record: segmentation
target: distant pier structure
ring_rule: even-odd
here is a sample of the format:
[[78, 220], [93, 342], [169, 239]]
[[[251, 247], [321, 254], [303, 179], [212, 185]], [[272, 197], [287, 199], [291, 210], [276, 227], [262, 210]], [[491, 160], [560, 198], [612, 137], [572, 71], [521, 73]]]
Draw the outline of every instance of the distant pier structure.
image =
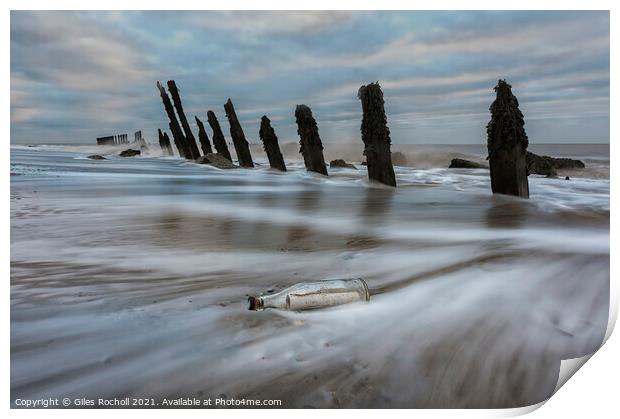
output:
[[100, 145], [114, 145], [115, 143], [115, 136], [106, 136], [102, 137], [98, 137], [97, 140], [97, 144]]
[[116, 136], [116, 140], [115, 144], [127, 144], [129, 143], [127, 134], [121, 134]]
[[[119, 134], [115, 135], [100, 137], [96, 139], [98, 145], [113, 145], [128, 144], [130, 143], [128, 139], [128, 134]], [[145, 143], [144, 138], [143, 140], [141, 131], [134, 132], [134, 141], [143, 144]]]

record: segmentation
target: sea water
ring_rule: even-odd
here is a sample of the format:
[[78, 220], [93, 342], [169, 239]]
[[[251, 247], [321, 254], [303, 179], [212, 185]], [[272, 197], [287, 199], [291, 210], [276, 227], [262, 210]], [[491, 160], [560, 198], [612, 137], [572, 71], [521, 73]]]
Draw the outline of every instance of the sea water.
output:
[[[358, 146], [326, 145], [326, 159], [345, 158], [359, 169], [329, 169], [329, 177], [306, 172], [296, 152], [297, 144], [282, 146], [289, 172], [270, 171], [265, 155], [253, 146], [256, 168], [223, 170], [149, 152], [134, 158], [117, 157], [120, 148], [83, 146], [11, 146], [11, 399], [64, 398], [169, 398], [280, 399], [283, 407], [517, 407], [539, 402], [553, 394], [561, 360], [594, 352], [602, 343], [609, 314], [609, 157], [607, 145], [539, 146], [541, 154], [583, 158], [588, 168], [570, 173], [570, 179], [529, 176], [530, 200], [491, 195], [488, 169], [446, 169], [452, 156], [484, 161], [484, 146], [393, 146], [405, 154], [409, 165], [396, 167], [397, 189], [369, 184]], [[247, 297], [269, 290], [277, 291], [303, 280], [363, 277], [373, 293], [370, 303], [305, 312], [247, 311]], [[90, 160], [85, 157], [97, 151], [108, 160]]]

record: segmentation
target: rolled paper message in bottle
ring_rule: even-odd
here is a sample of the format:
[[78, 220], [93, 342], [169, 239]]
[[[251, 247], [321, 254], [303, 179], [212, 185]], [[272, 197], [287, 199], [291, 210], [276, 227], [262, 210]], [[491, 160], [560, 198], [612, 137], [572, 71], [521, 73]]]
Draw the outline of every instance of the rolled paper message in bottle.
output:
[[370, 293], [366, 282], [360, 278], [353, 279], [333, 279], [299, 283], [291, 286], [277, 293], [268, 295], [252, 296], [248, 298], [249, 306], [249, 310], [259, 311], [268, 308], [272, 308], [297, 311], [315, 309], [328, 307], [360, 301], [369, 301], [370, 297]]

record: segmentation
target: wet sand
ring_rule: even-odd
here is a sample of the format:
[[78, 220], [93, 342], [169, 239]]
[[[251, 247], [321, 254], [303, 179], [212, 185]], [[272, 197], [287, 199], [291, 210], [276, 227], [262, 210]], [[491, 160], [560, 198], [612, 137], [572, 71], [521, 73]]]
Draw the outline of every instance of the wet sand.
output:
[[[150, 157], [129, 160], [89, 161], [75, 152], [15, 150], [12, 156], [11, 202], [11, 398], [68, 397], [228, 398], [281, 399], [283, 407], [390, 407], [517, 407], [536, 403], [550, 396], [556, 384], [560, 360], [585, 355], [600, 347], [607, 323], [609, 296], [609, 180], [583, 177], [569, 181], [530, 177], [532, 199], [525, 201], [490, 195], [487, 171], [397, 168], [397, 190], [368, 186], [365, 170], [333, 169], [328, 178], [306, 174], [298, 162], [287, 161], [291, 170], [285, 174], [268, 171], [264, 166], [251, 170], [220, 171], [175, 160]], [[247, 296], [299, 282], [332, 277], [364, 277], [374, 292], [370, 302], [311, 312], [247, 311]]]

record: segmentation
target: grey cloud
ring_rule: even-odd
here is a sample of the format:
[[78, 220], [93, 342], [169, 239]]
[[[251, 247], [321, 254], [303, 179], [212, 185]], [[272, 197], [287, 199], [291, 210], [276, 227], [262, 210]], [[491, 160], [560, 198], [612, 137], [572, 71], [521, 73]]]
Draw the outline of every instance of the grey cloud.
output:
[[249, 34], [256, 35], [304, 35], [317, 33], [321, 31], [328, 31], [335, 30], [346, 21], [354, 16], [354, 12], [344, 11], [264, 11], [260, 12], [250, 11], [215, 11], [210, 13], [190, 15], [188, 21], [199, 27], [215, 30], [223, 30], [236, 33], [242, 33], [245, 37]]
[[11, 32], [11, 56], [14, 70], [29, 78], [50, 83], [72, 89], [94, 90], [119, 89], [153, 75], [148, 61], [143, 61], [145, 56], [116, 34], [113, 27], [102, 28], [98, 22], [75, 13], [53, 12], [13, 12]]

